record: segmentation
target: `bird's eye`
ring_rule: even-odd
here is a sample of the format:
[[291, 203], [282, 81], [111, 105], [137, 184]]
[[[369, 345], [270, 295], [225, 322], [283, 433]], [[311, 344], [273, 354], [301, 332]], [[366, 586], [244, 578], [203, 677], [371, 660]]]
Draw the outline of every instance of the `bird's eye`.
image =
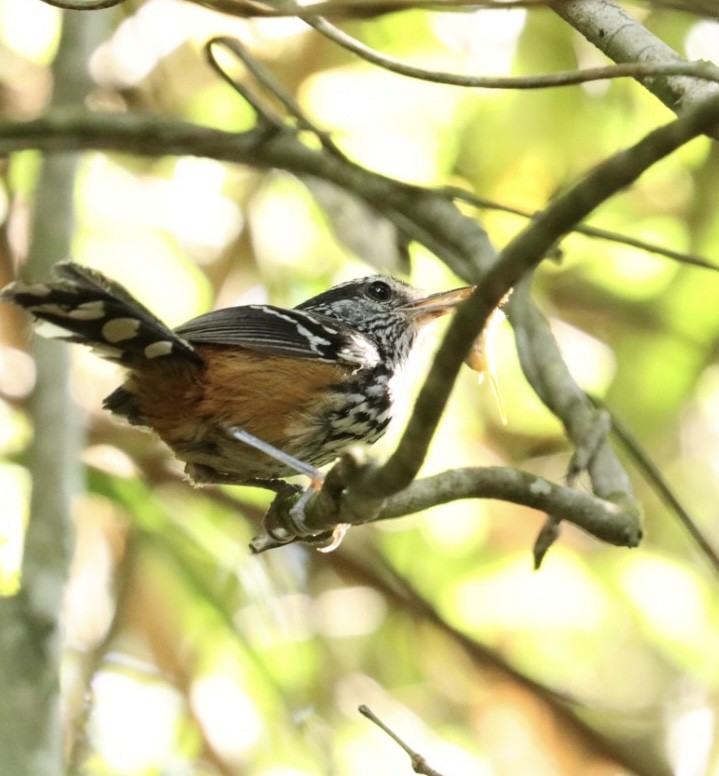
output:
[[392, 294], [391, 286], [386, 282], [379, 280], [378, 281], [374, 281], [367, 286], [366, 291], [367, 295], [372, 299], [380, 302], [389, 300]]

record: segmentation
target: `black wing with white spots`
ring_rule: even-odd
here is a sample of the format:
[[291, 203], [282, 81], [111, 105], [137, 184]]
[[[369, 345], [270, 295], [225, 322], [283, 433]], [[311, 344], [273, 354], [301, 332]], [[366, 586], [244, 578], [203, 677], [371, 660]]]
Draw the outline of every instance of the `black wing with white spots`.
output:
[[346, 363], [350, 365], [372, 365], [380, 359], [376, 346], [365, 336], [353, 330], [339, 321], [317, 314], [295, 309], [287, 309], [266, 305], [248, 305], [222, 309], [205, 314], [186, 323], [175, 329], [175, 333], [192, 344], [219, 345], [232, 345], [272, 355]]
[[193, 319], [173, 330], [168, 327], [117, 283], [98, 272], [74, 263], [56, 264], [50, 281], [33, 283], [15, 282], [3, 290], [0, 297], [24, 308], [41, 323], [37, 330], [42, 334], [88, 345], [107, 358], [131, 366], [148, 361], [179, 357], [201, 366], [204, 361], [193, 345], [226, 345], [240, 347], [267, 354], [342, 363], [352, 366], [373, 366], [380, 360], [376, 345], [367, 337], [338, 320], [307, 311], [283, 309], [267, 305], [238, 306], [212, 312]]

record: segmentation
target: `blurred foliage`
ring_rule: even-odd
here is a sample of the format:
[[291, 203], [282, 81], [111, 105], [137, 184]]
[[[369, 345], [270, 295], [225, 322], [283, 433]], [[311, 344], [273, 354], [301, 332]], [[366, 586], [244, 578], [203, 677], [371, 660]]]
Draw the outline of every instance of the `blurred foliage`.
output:
[[[604, 546], [568, 526], [539, 573], [532, 572], [530, 548], [543, 516], [508, 504], [463, 502], [351, 532], [339, 552], [324, 556], [294, 545], [254, 558], [245, 549], [267, 502], [264, 494], [246, 489], [191, 491], [162, 448], [145, 434], [111, 423], [98, 408], [119, 379], [116, 368], [85, 352], [74, 352], [74, 395], [88, 417], [87, 492], [77, 503], [77, 551], [67, 595], [65, 689], [71, 772], [87, 774], [251, 774], [255, 776], [398, 774], [411, 770], [406, 755], [355, 711], [364, 702], [443, 774], [605, 774], [627, 772], [622, 751], [649, 774], [664, 754], [682, 776], [719, 773], [719, 600], [716, 577], [676, 521], [639, 477], [634, 481], [646, 514], [647, 540], [634, 552]], [[105, 12], [109, 34], [90, 62], [97, 85], [91, 108], [164, 113], [239, 132], [254, 121], [249, 107], [207, 67], [201, 46], [214, 33], [238, 35], [349, 155], [375, 170], [423, 185], [457, 184], [498, 202], [534, 210], [596, 163], [670, 118], [670, 113], [630, 79], [536, 92], [468, 90], [402, 79], [360, 62], [292, 19], [231, 19], [179, 0], [132, 1]], [[305, 184], [285, 172], [244, 169], [203, 159], [142, 159], [88, 152], [75, 190], [80, 213], [73, 256], [116, 277], [173, 325], [216, 305], [255, 301], [293, 304], [346, 277], [368, 271], [337, 238]], [[654, 460], [714, 546], [718, 546], [719, 460], [719, 276], [613, 243], [570, 234], [537, 275], [536, 292], [580, 384], [605, 399]], [[598, 64], [596, 52], [547, 9], [450, 13], [411, 11], [345, 23], [346, 30], [371, 46], [431, 68], [471, 73], [531, 74]], [[570, 454], [558, 424], [540, 404], [520, 373], [509, 328], [500, 323], [491, 340], [507, 418], [505, 424], [490, 390], [469, 373], [462, 375], [424, 471], [506, 462], [561, 480]], [[666, 160], [592, 216], [598, 226], [719, 261], [718, 151], [701, 138]], [[0, 361], [0, 589], [7, 595], [16, 588], [28, 491], [24, 452], [30, 435], [24, 409], [33, 379], [20, 317], [3, 310]], [[36, 0], [0, 0], [0, 114], [9, 119], [37, 115], [46, 104], [62, 15]], [[3, 164], [1, 281], [10, 280], [13, 257], [25, 256], [38, 156], [23, 152]], [[719, 26], [677, 11], [644, 6], [643, 22], [690, 59], [712, 56], [719, 45]], [[556, 703], [469, 650], [458, 634], [472, 637], [526, 675], [574, 699], [568, 709], [592, 728], [566, 723]], [[457, 282], [432, 256], [413, 245], [411, 279], [433, 291]], [[489, 209], [479, 215], [499, 247], [524, 225], [519, 217]], [[431, 354], [434, 334], [407, 384], [410, 398]], [[396, 433], [376, 446], [379, 455], [390, 450]]]

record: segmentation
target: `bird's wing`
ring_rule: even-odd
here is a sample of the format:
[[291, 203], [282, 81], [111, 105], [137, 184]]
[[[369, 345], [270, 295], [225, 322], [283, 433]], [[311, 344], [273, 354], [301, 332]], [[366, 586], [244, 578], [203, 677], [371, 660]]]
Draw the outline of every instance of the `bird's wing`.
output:
[[354, 366], [372, 366], [380, 360], [377, 348], [370, 339], [339, 321], [307, 311], [279, 308], [268, 305], [247, 305], [221, 309], [195, 318], [175, 329], [176, 333], [192, 344], [223, 345], [232, 345], [271, 355], [345, 363]]

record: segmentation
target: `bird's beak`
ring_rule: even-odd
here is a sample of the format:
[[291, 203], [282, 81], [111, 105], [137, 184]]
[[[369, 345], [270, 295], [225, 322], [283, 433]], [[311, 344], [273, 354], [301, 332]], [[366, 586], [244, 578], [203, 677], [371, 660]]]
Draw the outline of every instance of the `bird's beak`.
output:
[[419, 322], [424, 323], [439, 317], [449, 312], [463, 301], [468, 298], [475, 289], [474, 285], [437, 293], [413, 301], [399, 308], [405, 311]]

